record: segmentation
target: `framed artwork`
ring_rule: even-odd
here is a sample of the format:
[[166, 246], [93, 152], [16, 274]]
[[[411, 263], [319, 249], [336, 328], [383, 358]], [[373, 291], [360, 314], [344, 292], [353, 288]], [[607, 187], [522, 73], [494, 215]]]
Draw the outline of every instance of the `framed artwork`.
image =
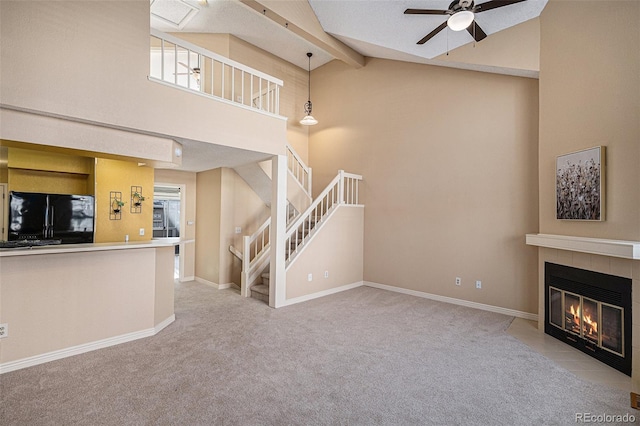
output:
[[600, 146], [559, 156], [556, 161], [556, 219], [569, 220], [603, 221], [605, 204], [604, 200], [605, 164], [605, 146]]

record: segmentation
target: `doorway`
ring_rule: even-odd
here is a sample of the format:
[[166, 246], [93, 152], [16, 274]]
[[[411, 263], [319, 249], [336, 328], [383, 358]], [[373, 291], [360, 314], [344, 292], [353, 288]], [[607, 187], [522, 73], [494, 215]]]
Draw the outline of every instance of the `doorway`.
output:
[[0, 190], [1, 194], [0, 205], [0, 225], [1, 231], [0, 236], [0, 240], [6, 241], [8, 233], [8, 214], [7, 216], [8, 208], [8, 185], [5, 183], [0, 183]]
[[[161, 184], [156, 183], [154, 187], [153, 214], [153, 239], [174, 238], [180, 238], [183, 226], [182, 219], [182, 195], [183, 189], [181, 185]], [[180, 280], [183, 276], [183, 270], [184, 260], [180, 249], [181, 245], [175, 245], [174, 278]]]

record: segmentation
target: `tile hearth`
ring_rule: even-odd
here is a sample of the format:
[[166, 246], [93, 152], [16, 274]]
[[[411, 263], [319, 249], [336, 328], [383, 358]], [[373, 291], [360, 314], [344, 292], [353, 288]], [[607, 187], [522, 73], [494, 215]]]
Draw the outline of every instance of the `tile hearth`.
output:
[[[640, 393], [640, 241], [609, 240], [605, 239], [539, 234], [527, 234], [525, 242], [529, 245], [538, 246], [539, 282], [539, 292], [538, 325], [539, 333], [543, 336], [545, 316], [545, 262], [631, 279], [631, 309], [632, 313], [631, 338], [631, 367], [630, 392]], [[605, 373], [601, 372], [587, 373], [592, 377], [603, 375], [606, 381], [606, 368]]]
[[631, 391], [631, 378], [626, 375], [570, 346], [550, 336], [539, 331], [537, 322], [519, 318], [515, 318], [508, 330], [508, 333], [527, 345], [532, 349], [553, 361], [582, 379], [595, 383], [627, 391]]

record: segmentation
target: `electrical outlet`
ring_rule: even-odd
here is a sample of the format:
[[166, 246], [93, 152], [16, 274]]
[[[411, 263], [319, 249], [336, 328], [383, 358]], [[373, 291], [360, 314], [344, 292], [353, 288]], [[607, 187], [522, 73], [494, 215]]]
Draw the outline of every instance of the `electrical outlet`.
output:
[[145, 228], [140, 228], [139, 230], [139, 234], [140, 236], [144, 236], [145, 234]]
[[0, 338], [4, 338], [8, 337], [8, 323], [3, 323], [5, 324], [0, 324]]
[[324, 278], [329, 278], [329, 272], [328, 270], [324, 272]]
[[482, 287], [482, 282], [479, 280], [477, 280], [476, 283], [476, 289], [481, 289]]
[[311, 273], [309, 273], [308, 276], [308, 280], [309, 282], [312, 281], [313, 277]]
[[237, 234], [241, 234], [242, 232], [242, 228], [240, 227], [235, 227], [235, 233]]
[[458, 286], [462, 285], [461, 284], [461, 279], [460, 277], [456, 277], [455, 280], [455, 284]]

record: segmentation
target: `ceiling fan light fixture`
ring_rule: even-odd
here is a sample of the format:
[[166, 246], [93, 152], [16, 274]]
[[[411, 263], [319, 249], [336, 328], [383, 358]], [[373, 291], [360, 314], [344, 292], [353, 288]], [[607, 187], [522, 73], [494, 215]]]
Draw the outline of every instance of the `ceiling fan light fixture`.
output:
[[474, 19], [474, 13], [470, 11], [466, 10], [461, 11], [457, 12], [450, 16], [447, 22], [448, 27], [454, 31], [461, 31], [466, 29], [470, 26]]

